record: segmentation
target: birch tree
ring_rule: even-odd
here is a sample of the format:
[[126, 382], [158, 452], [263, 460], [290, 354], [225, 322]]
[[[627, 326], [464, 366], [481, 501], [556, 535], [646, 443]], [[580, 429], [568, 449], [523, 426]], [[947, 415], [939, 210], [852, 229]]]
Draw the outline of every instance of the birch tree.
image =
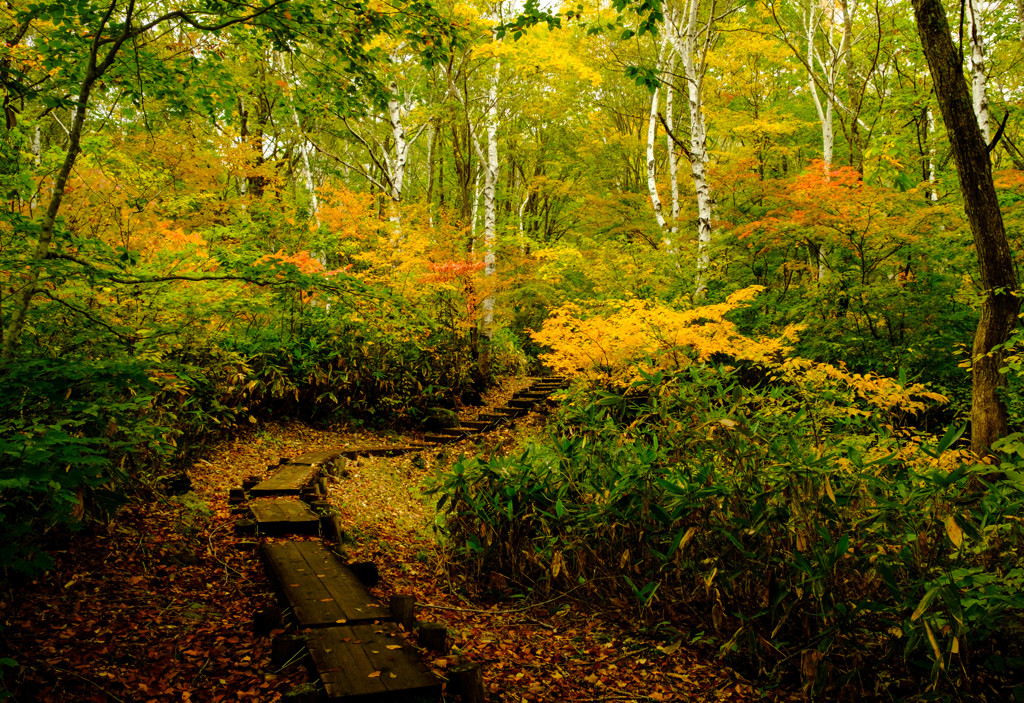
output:
[[[666, 225], [662, 203], [658, 191], [656, 167], [656, 146], [660, 85], [656, 86], [652, 94], [647, 134], [646, 151], [646, 163], [647, 187], [653, 210], [654, 216], [660, 231], [665, 231]], [[665, 54], [668, 47], [668, 31], [663, 36], [657, 64], [657, 70], [660, 75], [664, 64]]]
[[968, 37], [971, 51], [970, 56], [970, 68], [972, 88], [972, 99], [973, 107], [983, 139], [988, 143], [990, 139], [990, 130], [989, 107], [987, 93], [987, 77], [985, 65], [985, 51], [981, 20], [979, 12], [980, 0], [964, 0]]
[[707, 273], [710, 263], [712, 196], [707, 174], [708, 156], [707, 139], [702, 92], [707, 54], [714, 42], [713, 27], [717, 18], [715, 1], [711, 1], [707, 16], [702, 26], [700, 20], [701, 0], [687, 0], [682, 13], [672, 9], [666, 14], [665, 23], [667, 37], [681, 60], [684, 80], [687, 88], [690, 128], [690, 164], [697, 205], [697, 251], [695, 295], [700, 296], [706, 291]]

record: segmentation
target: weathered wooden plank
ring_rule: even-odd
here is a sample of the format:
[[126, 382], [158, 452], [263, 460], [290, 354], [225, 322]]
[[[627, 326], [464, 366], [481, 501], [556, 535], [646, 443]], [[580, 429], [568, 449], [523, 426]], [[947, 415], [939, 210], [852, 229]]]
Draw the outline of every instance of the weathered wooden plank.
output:
[[257, 523], [259, 532], [266, 535], [306, 534], [316, 536], [319, 532], [319, 516], [306, 504], [293, 499], [279, 497], [271, 499], [261, 499], [250, 502], [250, 507]]
[[300, 626], [305, 627], [322, 626], [326, 624], [342, 624], [348, 621], [345, 611], [334, 599], [323, 582], [323, 577], [308, 564], [296, 545], [301, 543], [291, 541], [278, 544], [262, 544], [262, 551], [270, 572], [278, 583]]
[[307, 563], [319, 574], [326, 574], [322, 580], [329, 593], [341, 606], [349, 623], [393, 619], [389, 609], [378, 603], [355, 574], [343, 565], [337, 557], [318, 542], [299, 542], [300, 549]]
[[341, 562], [317, 541], [290, 541], [277, 544], [264, 544], [262, 549], [270, 571], [279, 583], [301, 627], [318, 627], [355, 622], [391, 619], [390, 612], [375, 602], [371, 594]]
[[453, 443], [458, 441], [463, 438], [460, 436], [433, 434], [428, 434], [423, 436], [425, 441], [437, 444], [442, 444]]
[[270, 476], [258, 484], [250, 490], [250, 496], [256, 497], [263, 496], [290, 495], [298, 495], [303, 487], [307, 485], [319, 472], [319, 467], [315, 465], [299, 464], [285, 464], [280, 467]]
[[308, 638], [308, 647], [327, 694], [328, 700], [365, 703], [387, 702], [391, 703], [438, 702], [441, 691], [440, 683], [419, 659], [412, 650], [398, 639], [396, 626], [391, 624], [329, 627], [310, 631]]
[[294, 464], [317, 465], [326, 463], [340, 456], [341, 450], [316, 451], [311, 451], [294, 458], [283, 460], [287, 464]]
[[493, 422], [484, 420], [462, 420], [460, 423], [460, 428], [469, 431], [482, 431], [492, 426]]
[[466, 435], [466, 430], [461, 428], [440, 428], [433, 431], [433, 434], [445, 436], [453, 436], [451, 437], [461, 438]]
[[479, 415], [479, 419], [495, 423], [505, 421], [510, 419], [511, 415], [507, 413], [491, 412], [493, 413], [483, 413]]

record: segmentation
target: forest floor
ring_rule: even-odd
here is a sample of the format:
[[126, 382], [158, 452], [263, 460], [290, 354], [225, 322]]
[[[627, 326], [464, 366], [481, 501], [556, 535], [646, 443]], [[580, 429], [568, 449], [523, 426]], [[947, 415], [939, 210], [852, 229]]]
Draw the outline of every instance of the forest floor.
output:
[[[274, 591], [256, 553], [238, 548], [227, 500], [228, 489], [280, 459], [318, 449], [404, 443], [415, 437], [342, 429], [318, 429], [296, 423], [268, 423], [242, 429], [222, 442], [190, 469], [195, 493], [124, 509], [109, 523], [91, 526], [54, 553], [56, 568], [45, 576], [9, 589], [0, 603], [0, 656], [17, 660], [3, 678], [13, 700], [28, 703], [162, 701], [275, 701], [309, 677], [303, 665], [271, 666], [269, 637], [257, 637], [252, 630], [252, 612], [275, 602]], [[763, 690], [712, 658], [711, 654], [677, 638], [652, 636], [637, 630], [627, 604], [562, 598], [540, 602], [484, 597], [485, 586], [448, 567], [433, 532], [433, 506], [421, 493], [425, 480], [461, 454], [499, 452], [512, 447], [517, 438], [539, 430], [541, 418], [533, 414], [499, 430], [419, 454], [390, 458], [363, 458], [347, 463], [347, 475], [329, 486], [329, 498], [340, 511], [352, 539], [348, 549], [353, 560], [374, 560], [381, 572], [380, 598], [396, 592], [416, 596], [419, 619], [446, 623], [454, 647], [448, 656], [427, 656], [427, 663], [440, 676], [462, 660], [481, 662], [491, 703], [563, 701], [596, 702], [800, 700], [795, 692]], [[491, 396], [489, 406], [502, 403], [515, 388], [507, 387]]]

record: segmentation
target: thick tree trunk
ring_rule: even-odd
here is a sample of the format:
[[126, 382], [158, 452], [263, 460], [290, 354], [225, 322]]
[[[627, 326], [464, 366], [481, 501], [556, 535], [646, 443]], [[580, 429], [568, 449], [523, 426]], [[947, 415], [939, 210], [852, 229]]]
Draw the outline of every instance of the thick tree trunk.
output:
[[939, 0], [913, 0], [917, 28], [934, 82], [936, 94], [956, 163], [959, 180], [978, 258], [985, 297], [973, 345], [971, 431], [972, 450], [979, 456], [985, 455], [993, 442], [1007, 433], [1007, 412], [999, 391], [1005, 379], [999, 371], [1003, 364], [1003, 353], [993, 349], [1006, 342], [1015, 324], [1019, 307], [1015, 271], [993, 182], [987, 146], [978, 124], [962, 69], [959, 55], [951, 39], [946, 14]]

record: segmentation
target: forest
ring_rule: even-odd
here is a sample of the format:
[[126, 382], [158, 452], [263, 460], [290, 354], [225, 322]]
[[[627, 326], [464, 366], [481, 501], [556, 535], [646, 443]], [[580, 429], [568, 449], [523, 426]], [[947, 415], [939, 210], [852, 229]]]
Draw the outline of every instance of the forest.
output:
[[[1024, 333], [1019, 326], [1018, 269], [1024, 245], [1024, 2], [967, 0], [586, 0], [561, 6], [443, 0], [10, 0], [0, 7], [0, 96], [4, 118], [0, 162], [0, 562], [6, 599], [52, 571], [56, 545], [117, 523], [133, 510], [187, 490], [212, 448], [282, 419], [371, 433], [421, 433], [441, 411], [473, 408], [492, 390], [524, 376], [563, 376], [569, 382], [547, 420], [497, 447], [475, 446], [425, 462], [432, 545], [448, 574], [501, 574], [523, 599], [578, 594], [623, 610], [642, 631], [704, 647], [765, 687], [786, 686], [816, 700], [1024, 700]], [[24, 664], [0, 647], [1, 700]]]

